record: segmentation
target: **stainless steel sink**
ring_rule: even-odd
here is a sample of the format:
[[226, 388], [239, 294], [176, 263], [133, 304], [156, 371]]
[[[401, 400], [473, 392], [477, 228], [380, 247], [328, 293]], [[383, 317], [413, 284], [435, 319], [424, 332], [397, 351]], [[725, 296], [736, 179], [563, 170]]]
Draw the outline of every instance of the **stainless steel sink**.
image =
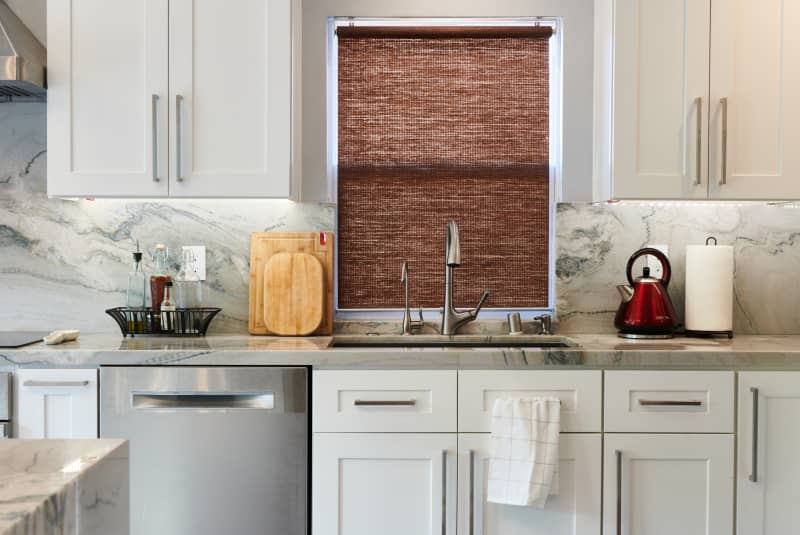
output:
[[444, 335], [430, 335], [426, 334], [405, 336], [401, 335], [372, 334], [362, 335], [335, 335], [329, 347], [349, 348], [392, 347], [402, 348], [425, 347], [498, 347], [533, 348], [575, 348], [579, 345], [568, 338], [554, 335], [491, 335], [469, 334], [448, 336]]

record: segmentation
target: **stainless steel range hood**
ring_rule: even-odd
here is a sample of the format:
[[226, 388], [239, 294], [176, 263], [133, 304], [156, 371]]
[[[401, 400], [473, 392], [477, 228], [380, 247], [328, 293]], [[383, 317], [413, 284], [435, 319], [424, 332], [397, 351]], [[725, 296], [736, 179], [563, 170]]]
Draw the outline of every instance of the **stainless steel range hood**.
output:
[[0, 0], [0, 97], [33, 97], [44, 98], [46, 94], [46, 49], [26, 26], [8, 6], [4, 0]]

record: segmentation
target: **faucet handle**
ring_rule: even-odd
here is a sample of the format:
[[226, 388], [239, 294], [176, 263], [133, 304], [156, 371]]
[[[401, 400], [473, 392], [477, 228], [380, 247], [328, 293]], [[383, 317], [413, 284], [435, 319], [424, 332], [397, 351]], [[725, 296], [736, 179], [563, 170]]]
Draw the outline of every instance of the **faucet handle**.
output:
[[476, 317], [487, 300], [490, 294], [489, 290], [485, 290], [482, 295], [478, 303], [473, 312], [474, 316]]

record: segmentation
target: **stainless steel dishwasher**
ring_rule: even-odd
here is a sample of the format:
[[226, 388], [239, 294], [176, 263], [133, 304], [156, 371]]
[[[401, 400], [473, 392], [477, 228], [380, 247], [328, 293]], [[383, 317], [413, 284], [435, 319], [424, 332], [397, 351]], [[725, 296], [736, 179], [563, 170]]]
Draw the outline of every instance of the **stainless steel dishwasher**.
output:
[[306, 368], [238, 367], [102, 367], [101, 372], [100, 436], [130, 440], [131, 535], [258, 535], [305, 535], [307, 530], [308, 474], [308, 377]]

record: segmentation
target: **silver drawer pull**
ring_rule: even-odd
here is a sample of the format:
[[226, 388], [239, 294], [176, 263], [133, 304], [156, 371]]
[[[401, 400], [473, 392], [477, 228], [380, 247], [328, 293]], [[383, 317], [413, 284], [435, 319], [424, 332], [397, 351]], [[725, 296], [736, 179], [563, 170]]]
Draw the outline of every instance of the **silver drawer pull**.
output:
[[22, 384], [26, 387], [84, 387], [89, 385], [90, 381], [86, 380], [80, 381], [47, 381], [27, 380]]
[[703, 402], [698, 400], [653, 400], [639, 399], [639, 405], [644, 406], [668, 406], [691, 407], [699, 407], [703, 405]]
[[274, 409], [275, 395], [271, 392], [252, 392], [250, 393], [226, 393], [222, 394], [212, 393], [132, 393], [132, 405], [134, 409]]
[[353, 402], [354, 406], [362, 406], [366, 407], [373, 406], [397, 406], [412, 407], [416, 405], [416, 400], [413, 399], [409, 400], [362, 400], [358, 399]]

